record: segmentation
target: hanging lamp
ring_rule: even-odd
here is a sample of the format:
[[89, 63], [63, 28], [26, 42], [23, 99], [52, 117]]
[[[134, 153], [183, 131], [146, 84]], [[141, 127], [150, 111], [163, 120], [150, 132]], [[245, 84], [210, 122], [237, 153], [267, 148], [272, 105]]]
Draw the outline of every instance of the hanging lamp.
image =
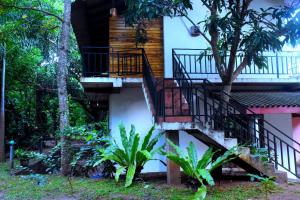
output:
[[112, 17], [116, 17], [117, 15], [117, 10], [115, 2], [115, 0], [112, 0], [112, 8], [110, 10], [110, 14]]

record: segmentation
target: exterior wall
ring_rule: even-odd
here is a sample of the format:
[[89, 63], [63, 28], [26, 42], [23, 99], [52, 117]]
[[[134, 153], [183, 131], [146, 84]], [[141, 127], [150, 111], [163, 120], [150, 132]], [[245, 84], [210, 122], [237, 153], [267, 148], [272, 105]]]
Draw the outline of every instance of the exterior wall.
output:
[[[155, 20], [147, 23], [147, 32], [148, 42], [140, 47], [144, 48], [146, 52], [149, 61], [154, 72], [156, 76], [162, 77], [164, 69], [163, 52], [163, 28], [161, 19]], [[135, 29], [131, 27], [125, 26], [124, 18], [118, 17], [110, 17], [109, 35], [109, 43], [110, 47], [117, 49], [115, 50], [127, 48], [126, 49], [132, 48], [136, 48], [135, 33]]]
[[[195, 37], [190, 36], [189, 30], [192, 25], [189, 21], [182, 17], [168, 18], [170, 17], [164, 17], [163, 24], [164, 22], [164, 49], [165, 77], [172, 77], [172, 49], [175, 48], [200, 49], [205, 49], [209, 46], [205, 39], [201, 36]], [[241, 74], [236, 81], [241, 82], [294, 82], [300, 80], [290, 73], [286, 75], [281, 75], [280, 80], [278, 79], [276, 74], [254, 74]], [[209, 13], [207, 9], [203, 6], [200, 1], [192, 0], [194, 9], [188, 12], [188, 16], [196, 23], [204, 19]], [[273, 7], [283, 4], [283, 0], [255, 0], [251, 3], [251, 7], [254, 9]], [[214, 82], [219, 82], [221, 81], [218, 74], [205, 74], [201, 75], [197, 74], [196, 75], [190, 74], [191, 78], [207, 78]], [[269, 66], [271, 66], [273, 61], [270, 60]], [[253, 71], [254, 66], [252, 66], [250, 71]], [[187, 50], [181, 53], [189, 53]], [[193, 63], [192, 66], [196, 66]], [[287, 47], [286, 49], [291, 49]], [[248, 68], [248, 73], [250, 70]], [[273, 72], [273, 68], [271, 71]]]
[[[110, 106], [109, 107], [109, 124], [111, 129], [112, 137], [120, 144], [120, 140], [118, 126], [121, 123], [123, 123], [129, 132], [131, 124], [135, 125], [136, 129], [140, 134], [142, 139], [151, 127], [153, 123], [153, 119], [151, 114], [146, 103], [144, 95], [141, 87], [136, 88], [122, 88], [120, 94], [111, 94], [109, 102]], [[207, 148], [205, 145], [190, 135], [180, 130], [179, 143], [181, 148], [185, 149], [188, 145], [190, 141], [193, 141], [197, 148], [198, 156], [202, 155]], [[143, 172], [166, 172], [166, 167], [159, 161], [149, 161], [145, 166]], [[166, 158], [160, 155], [156, 155], [156, 158], [162, 160], [166, 163]], [[158, 146], [165, 144], [165, 138], [162, 138], [159, 142]], [[156, 130], [155, 134], [157, 134], [159, 130]]]
[[[293, 139], [299, 143], [300, 143], [300, 117], [298, 116], [293, 116], [292, 119], [292, 123], [293, 131], [292, 136], [293, 134]], [[295, 148], [300, 152], [300, 145], [296, 143], [294, 143], [293, 146]], [[297, 154], [297, 156], [296, 161], [298, 166], [300, 166], [300, 155]]]
[[[293, 138], [293, 133], [292, 118], [292, 114], [265, 114], [264, 116], [265, 120], [272, 124], [274, 126], [278, 128], [287, 135], [291, 138]], [[288, 161], [287, 157], [288, 157], [287, 147], [284, 143], [283, 146], [283, 158], [281, 158], [280, 153], [280, 145], [278, 141], [277, 139], [277, 145], [278, 159], [281, 163], [281, 159], [283, 159], [283, 162], [286, 168], [288, 165]], [[266, 124], [264, 126], [270, 131], [274, 134], [280, 138], [285, 139], [279, 136], [281, 135], [278, 131]], [[290, 149], [289, 151], [290, 158], [290, 163], [292, 171], [295, 171], [293, 167], [295, 164], [293, 157], [292, 151]], [[288, 172], [288, 177], [291, 178], [296, 178], [295, 176], [289, 173]], [[285, 171], [282, 167], [278, 166], [278, 169], [281, 170]], [[290, 144], [290, 141], [287, 141], [288, 145], [294, 146], [292, 145], [294, 144]], [[296, 160], [297, 158], [299, 156], [296, 156]], [[271, 146], [274, 144], [270, 144]], [[272, 137], [271, 140], [273, 140]]]

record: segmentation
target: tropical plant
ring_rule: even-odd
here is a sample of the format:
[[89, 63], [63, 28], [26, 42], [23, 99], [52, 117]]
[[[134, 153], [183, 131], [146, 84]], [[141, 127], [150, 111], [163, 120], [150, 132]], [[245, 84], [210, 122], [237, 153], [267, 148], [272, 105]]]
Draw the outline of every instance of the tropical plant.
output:
[[81, 146], [80, 149], [76, 150], [71, 163], [73, 175], [77, 175], [81, 176], [83, 175], [88, 176], [92, 175], [89, 173], [98, 173], [100, 172], [103, 177], [108, 178], [112, 177], [114, 172], [115, 172], [115, 168], [111, 162], [107, 161], [103, 162], [101, 166], [94, 167], [94, 165], [101, 157], [101, 153], [98, 151], [106, 145], [104, 138], [108, 136], [110, 132], [108, 125], [108, 117], [106, 119], [100, 122], [86, 125], [82, 126], [72, 127], [68, 127], [66, 135], [73, 140], [80, 142]]
[[28, 160], [32, 158], [33, 158], [33, 156], [32, 152], [23, 150], [24, 149], [16, 149], [15, 154], [16, 158], [20, 159], [21, 160]]
[[253, 174], [247, 174], [250, 178], [251, 181], [255, 181], [256, 180], [260, 181], [262, 188], [261, 186], [263, 193], [264, 191], [265, 197], [266, 200], [268, 199], [268, 194], [272, 192], [276, 189], [276, 186], [274, 180], [275, 182], [275, 177], [271, 176], [273, 177], [265, 177]]
[[235, 158], [236, 158], [237, 147], [233, 147], [233, 148], [227, 151], [222, 155], [218, 157], [214, 160], [213, 157], [219, 151], [214, 151], [213, 148], [209, 148], [203, 155], [199, 160], [197, 153], [194, 143], [190, 142], [187, 148], [187, 155], [176, 145], [172, 142], [168, 140], [167, 142], [174, 148], [175, 152], [164, 152], [168, 159], [169, 159], [181, 167], [184, 173], [189, 177], [197, 181], [200, 185], [200, 186], [195, 194], [195, 199], [200, 200], [205, 199], [207, 193], [207, 189], [204, 183], [207, 182], [210, 186], [214, 186], [215, 184], [214, 180], [211, 174], [212, 171], [219, 167], [223, 164], [228, 162]]
[[125, 127], [121, 124], [119, 126], [121, 142], [121, 146], [118, 145], [116, 141], [111, 138], [108, 139], [108, 146], [102, 150], [102, 159], [97, 162], [94, 166], [99, 164], [106, 160], [110, 160], [115, 163], [119, 165], [116, 171], [115, 176], [115, 180], [118, 182], [121, 174], [126, 170], [126, 180], [125, 187], [129, 187], [132, 183], [140, 174], [144, 166], [147, 162], [153, 158], [153, 155], [162, 149], [162, 147], [154, 148], [159, 140], [163, 133], [161, 132], [151, 139], [151, 138], [156, 127], [152, 126], [140, 144], [140, 134], [136, 132], [135, 126], [131, 124], [131, 129], [128, 137]]

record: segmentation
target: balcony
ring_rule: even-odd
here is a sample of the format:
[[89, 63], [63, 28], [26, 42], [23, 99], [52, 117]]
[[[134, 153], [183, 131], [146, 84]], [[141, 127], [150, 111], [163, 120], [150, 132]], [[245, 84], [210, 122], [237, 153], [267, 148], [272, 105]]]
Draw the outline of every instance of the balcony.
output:
[[108, 47], [83, 47], [81, 51], [83, 66], [83, 71], [82, 69], [83, 77], [81, 82], [86, 91], [93, 90], [97, 89], [98, 91], [105, 92], [111, 93], [116, 89], [121, 88], [125, 84], [139, 84], [142, 82], [143, 66], [143, 49], [139, 48], [133, 49], [118, 49], [118, 50]]
[[[294, 83], [300, 81], [300, 52], [291, 51], [289, 52], [284, 52], [277, 53], [269, 52], [263, 53], [267, 63], [268, 68], [260, 68], [252, 63], [251, 66], [247, 66], [240, 74], [235, 82], [268, 83]], [[215, 62], [211, 51], [202, 49], [173, 49], [177, 57], [183, 65], [190, 78], [205, 78], [211, 81], [216, 82], [221, 82], [217, 70], [215, 66]], [[236, 63], [235, 64], [235, 69], [241, 63], [243, 59], [243, 55], [237, 55]], [[224, 57], [226, 65], [229, 60], [229, 54]]]
[[83, 67], [83, 77], [116, 77], [123, 76], [125, 77], [142, 75], [142, 56], [143, 54], [142, 49], [128, 49], [116, 50], [112, 48], [106, 47], [83, 47], [81, 53], [82, 51]]

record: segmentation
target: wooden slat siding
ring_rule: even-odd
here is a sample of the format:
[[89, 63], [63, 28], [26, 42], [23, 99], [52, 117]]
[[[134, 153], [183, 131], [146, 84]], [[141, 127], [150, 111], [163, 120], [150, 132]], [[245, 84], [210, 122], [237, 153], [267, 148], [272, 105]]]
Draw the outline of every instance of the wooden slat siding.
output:
[[[138, 47], [144, 48], [154, 73], [158, 77], [163, 77], [164, 73], [164, 68], [163, 45], [163, 29], [162, 20], [155, 20], [148, 23], [148, 28], [147, 32], [149, 41], [144, 45]], [[120, 49], [132, 48], [136, 48], [135, 37], [135, 31], [132, 27], [126, 26], [122, 17], [110, 17], [109, 39], [109, 43], [111, 47], [117, 50]], [[111, 65], [115, 67], [115, 64]]]

